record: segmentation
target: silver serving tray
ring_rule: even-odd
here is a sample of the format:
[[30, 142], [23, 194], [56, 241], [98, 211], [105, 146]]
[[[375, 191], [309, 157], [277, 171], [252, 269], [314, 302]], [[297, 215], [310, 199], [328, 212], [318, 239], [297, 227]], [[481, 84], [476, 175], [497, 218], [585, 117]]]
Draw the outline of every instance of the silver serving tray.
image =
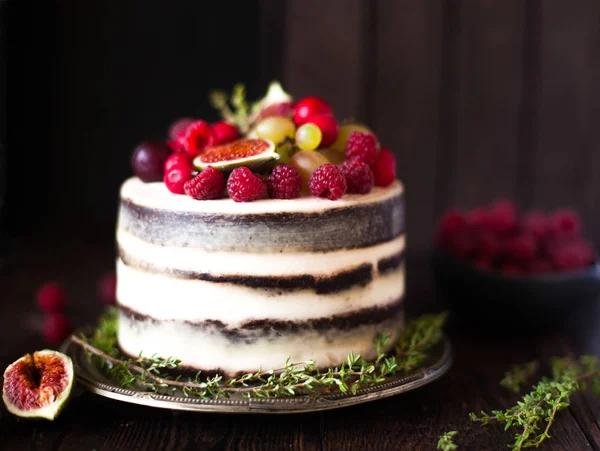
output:
[[208, 399], [187, 398], [179, 392], [167, 395], [129, 389], [120, 387], [118, 383], [108, 377], [88, 359], [86, 352], [79, 346], [69, 340], [63, 344], [61, 351], [72, 358], [75, 370], [77, 384], [95, 394], [124, 402], [165, 409], [202, 412], [229, 413], [278, 414], [305, 413], [335, 409], [355, 405], [388, 397], [413, 390], [436, 380], [448, 371], [452, 363], [452, 351], [449, 339], [445, 336], [443, 342], [434, 349], [427, 363], [420, 369], [408, 374], [392, 376], [385, 382], [359, 389], [355, 395], [342, 393], [338, 391], [288, 397], [262, 398], [245, 398], [240, 395], [233, 395], [229, 398]]

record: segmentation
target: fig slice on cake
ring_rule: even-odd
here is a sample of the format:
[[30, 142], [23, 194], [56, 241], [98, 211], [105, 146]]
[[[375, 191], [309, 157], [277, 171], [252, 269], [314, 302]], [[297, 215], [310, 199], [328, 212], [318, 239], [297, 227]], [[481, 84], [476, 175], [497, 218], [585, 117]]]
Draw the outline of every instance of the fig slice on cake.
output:
[[240, 139], [230, 143], [218, 146], [209, 147], [201, 154], [196, 157], [193, 161], [194, 167], [201, 171], [205, 169], [209, 166], [224, 171], [231, 171], [236, 168], [244, 166], [253, 169], [260, 168], [274, 162], [279, 159], [279, 155], [275, 150], [276, 146], [272, 141], [264, 139]]
[[2, 397], [8, 411], [16, 416], [24, 418], [54, 420], [62, 410], [70, 396], [74, 381], [74, 370], [72, 360], [67, 356], [59, 352], [51, 350], [42, 350], [27, 354], [8, 366], [4, 373], [4, 377]]

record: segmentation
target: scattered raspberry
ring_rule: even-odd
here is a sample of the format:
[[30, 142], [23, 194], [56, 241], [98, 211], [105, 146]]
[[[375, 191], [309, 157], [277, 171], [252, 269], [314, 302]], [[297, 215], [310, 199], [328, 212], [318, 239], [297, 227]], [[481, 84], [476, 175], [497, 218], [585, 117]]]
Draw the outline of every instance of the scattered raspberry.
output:
[[218, 199], [222, 197], [224, 192], [226, 183], [225, 178], [222, 172], [210, 166], [209, 166], [192, 179], [184, 183], [184, 192], [196, 200], [205, 200]]
[[437, 243], [438, 247], [445, 248], [451, 237], [465, 230], [467, 225], [464, 215], [454, 209], [449, 209], [443, 216], [440, 221], [439, 228], [438, 226]]
[[567, 209], [560, 209], [553, 213], [550, 218], [550, 226], [552, 233], [553, 233], [559, 236], [574, 236], [580, 233], [581, 229], [581, 220], [578, 214], [571, 210]]
[[213, 145], [215, 138], [212, 127], [204, 121], [200, 120], [192, 123], [177, 138], [177, 140], [181, 145], [187, 154], [194, 157], [203, 152], [206, 147]]
[[511, 261], [515, 261], [529, 263], [535, 257], [537, 250], [537, 242], [533, 236], [523, 234], [508, 239], [504, 245], [504, 253]]
[[309, 178], [309, 185], [312, 195], [319, 197], [325, 197], [331, 200], [336, 200], [340, 198], [345, 194], [347, 187], [345, 178], [341, 171], [333, 164], [328, 163], [320, 166], [317, 169]]
[[471, 230], [476, 231], [481, 231], [485, 230], [488, 231], [489, 222], [489, 214], [486, 208], [474, 208], [466, 213], [466, 220], [468, 225]]
[[476, 241], [476, 245], [477, 253], [482, 256], [485, 256], [489, 258], [493, 258], [499, 254], [501, 249], [501, 245], [498, 239], [494, 233], [488, 231], [484, 231], [479, 234]]
[[97, 298], [106, 304], [116, 304], [116, 285], [117, 281], [116, 277], [116, 273], [113, 271], [103, 275], [98, 279], [97, 283], [96, 292]]
[[51, 313], [63, 311], [66, 305], [67, 295], [66, 291], [62, 285], [56, 282], [48, 282], [41, 286], [36, 295], [38, 308], [47, 313]]
[[387, 187], [396, 179], [396, 161], [392, 152], [386, 148], [381, 148], [373, 165], [372, 168], [374, 175], [374, 182], [375, 186]]
[[166, 142], [170, 149], [174, 152], [182, 152], [183, 150], [182, 146], [181, 145], [178, 141], [174, 140], [170, 140], [172, 141], [166, 141]]
[[178, 167], [174, 167], [165, 173], [164, 182], [167, 187], [169, 191], [175, 194], [184, 194], [184, 184], [193, 177], [191, 173], [187, 168]]
[[279, 199], [290, 199], [297, 198], [300, 193], [302, 185], [302, 181], [298, 170], [290, 164], [280, 164], [275, 167], [268, 179], [268, 189], [269, 197]]
[[372, 190], [374, 183], [374, 176], [373, 172], [367, 164], [357, 159], [351, 159], [343, 162], [339, 167], [340, 171], [344, 174], [347, 186], [347, 193], [367, 194]]
[[234, 141], [240, 137], [238, 130], [235, 126], [225, 121], [221, 121], [212, 125], [212, 129], [214, 134], [214, 145], [220, 145], [228, 143]]
[[523, 231], [532, 235], [537, 239], [541, 240], [545, 239], [548, 233], [549, 229], [549, 222], [547, 217], [542, 212], [538, 211], [532, 211], [524, 216], [522, 223]]
[[513, 232], [518, 227], [518, 213], [515, 204], [508, 200], [500, 200], [495, 202], [489, 212], [488, 227], [494, 231], [501, 234], [505, 234]]
[[46, 317], [43, 324], [43, 334], [46, 341], [52, 345], [56, 345], [66, 339], [73, 330], [72, 324], [68, 317], [61, 313], [52, 313]]
[[552, 271], [552, 266], [550, 262], [546, 260], [542, 259], [535, 259], [531, 261], [528, 267], [529, 272], [534, 274], [538, 274], [547, 273]]
[[233, 170], [227, 182], [227, 190], [229, 197], [233, 199], [236, 202], [250, 202], [265, 197], [267, 189], [266, 184], [262, 178], [252, 173], [252, 171], [246, 167], [241, 167]]
[[348, 159], [357, 158], [370, 166], [375, 163], [378, 153], [378, 142], [376, 137], [372, 133], [364, 132], [352, 131], [349, 136], [346, 146], [345, 153]]
[[172, 123], [169, 129], [168, 135], [171, 141], [177, 141], [178, 137], [196, 120], [192, 118], [181, 118]]
[[564, 245], [558, 246], [553, 249], [551, 254], [553, 266], [558, 270], [565, 271], [579, 269], [587, 266], [586, 257], [585, 253], [582, 248], [571, 244], [566, 244]]
[[177, 167], [181, 169], [184, 169], [191, 173], [193, 170], [192, 160], [187, 154], [183, 153], [174, 153], [168, 157], [165, 163], [164, 168], [165, 173], [170, 171], [172, 169]]

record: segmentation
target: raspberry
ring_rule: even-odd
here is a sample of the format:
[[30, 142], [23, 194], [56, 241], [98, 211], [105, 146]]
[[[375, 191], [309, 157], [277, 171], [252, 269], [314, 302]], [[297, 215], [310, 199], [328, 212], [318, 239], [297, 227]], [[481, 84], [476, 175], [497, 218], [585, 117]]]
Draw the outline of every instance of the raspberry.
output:
[[66, 338], [72, 332], [73, 328], [70, 320], [63, 313], [53, 313], [45, 318], [43, 325], [43, 334], [47, 342], [53, 345], [57, 345]]
[[113, 271], [103, 275], [103, 276], [98, 279], [96, 289], [97, 298], [106, 304], [115, 304], [116, 300], [116, 273]]
[[508, 239], [507, 240], [504, 246], [504, 253], [511, 261], [526, 262], [530, 262], [535, 256], [537, 252], [537, 242], [533, 236], [531, 235], [522, 234]]
[[438, 246], [443, 249], [448, 242], [449, 238], [466, 229], [467, 224], [464, 215], [453, 209], [449, 209], [444, 214], [440, 221], [437, 238]]
[[542, 259], [535, 259], [531, 261], [528, 267], [529, 272], [536, 274], [547, 273], [552, 271], [552, 266], [550, 262], [546, 260]]
[[492, 258], [499, 254], [501, 247], [500, 243], [498, 239], [494, 233], [486, 231], [482, 231], [479, 235], [476, 241], [476, 248], [479, 255], [488, 257]]
[[260, 177], [252, 173], [251, 170], [246, 167], [241, 167], [233, 170], [227, 182], [227, 190], [229, 197], [233, 199], [236, 202], [250, 202], [265, 197], [267, 189], [264, 180]]
[[192, 118], [185, 117], [177, 120], [173, 122], [169, 128], [168, 135], [171, 141], [176, 141], [181, 134], [196, 120]]
[[320, 197], [325, 197], [331, 200], [336, 200], [340, 198], [345, 194], [347, 187], [345, 177], [339, 169], [333, 164], [328, 163], [320, 166], [317, 169], [309, 178], [309, 185], [311, 193], [315, 196]]
[[178, 141], [174, 140], [170, 140], [172, 141], [166, 141], [166, 143], [173, 152], [179, 152], [183, 151], [183, 149]]
[[347, 186], [347, 192], [351, 193], [366, 194], [372, 190], [374, 183], [374, 176], [373, 172], [367, 164], [357, 159], [351, 159], [343, 162], [339, 167], [342, 173], [344, 174]]
[[565, 271], [579, 269], [587, 266], [586, 257], [582, 249], [577, 246], [570, 244], [565, 244], [554, 248], [551, 254], [553, 265], [555, 268], [561, 271]]
[[523, 273], [523, 269], [520, 266], [513, 263], [506, 263], [500, 267], [501, 271], [508, 275], [519, 275]]
[[345, 153], [348, 159], [357, 158], [370, 166], [375, 163], [378, 153], [378, 145], [377, 138], [372, 133], [364, 132], [352, 131], [349, 136], [346, 145]]
[[552, 214], [550, 218], [550, 228], [553, 233], [559, 236], [574, 236], [580, 233], [581, 229], [581, 221], [579, 215], [574, 211], [567, 209], [559, 209]]
[[204, 121], [200, 120], [192, 123], [177, 138], [177, 140], [181, 145], [187, 154], [194, 157], [202, 153], [207, 146], [214, 145], [215, 137], [212, 127]]
[[490, 210], [489, 215], [489, 222], [488, 227], [492, 230], [501, 234], [504, 234], [512, 232], [517, 228], [518, 222], [518, 216], [516, 207], [512, 201], [502, 199], [496, 202], [495, 203]]
[[381, 148], [373, 165], [372, 168], [374, 175], [374, 184], [377, 186], [385, 187], [390, 185], [396, 178], [396, 162], [393, 154], [388, 148]]
[[298, 170], [290, 164], [281, 164], [276, 166], [268, 179], [268, 193], [271, 198], [282, 199], [290, 199], [297, 198], [300, 193], [302, 185], [302, 181]]
[[546, 216], [542, 212], [538, 211], [532, 211], [525, 215], [522, 222], [522, 227], [523, 231], [532, 235], [537, 239], [541, 240], [545, 239], [548, 233], [549, 229], [549, 222]]
[[192, 179], [184, 183], [184, 192], [196, 200], [205, 200], [218, 199], [222, 197], [225, 189], [225, 178], [222, 172], [209, 165], [207, 168]]
[[474, 208], [466, 213], [466, 220], [468, 225], [471, 230], [476, 231], [483, 231], [488, 229], [489, 223], [489, 216], [488, 211], [484, 208]]
[[220, 121], [212, 125], [212, 129], [214, 133], [214, 145], [220, 145], [228, 143], [234, 141], [240, 137], [239, 133], [237, 128], [233, 125], [225, 121]]
[[67, 295], [66, 291], [62, 285], [56, 282], [48, 282], [40, 287], [36, 295], [38, 308], [47, 313], [59, 312], [63, 310], [66, 304]]
[[165, 184], [169, 190], [171, 192], [175, 194], [184, 194], [184, 184], [192, 178], [191, 171], [187, 170], [189, 169], [176, 166], [165, 172], [164, 181]]
[[183, 153], [174, 153], [168, 157], [165, 163], [164, 168], [165, 173], [176, 167], [187, 170], [190, 174], [193, 170], [193, 167], [191, 159], [187, 154]]

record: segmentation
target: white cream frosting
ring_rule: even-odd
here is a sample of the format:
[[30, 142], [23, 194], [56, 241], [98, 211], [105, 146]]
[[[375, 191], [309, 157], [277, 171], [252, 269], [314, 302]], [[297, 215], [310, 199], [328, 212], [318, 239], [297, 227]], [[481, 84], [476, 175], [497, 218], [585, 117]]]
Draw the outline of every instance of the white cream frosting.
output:
[[356, 286], [340, 292], [325, 294], [316, 294], [314, 290], [307, 289], [291, 291], [264, 290], [227, 283], [218, 283], [199, 280], [176, 279], [168, 276], [153, 274], [128, 267], [119, 261], [117, 265], [117, 298], [121, 305], [158, 320], [176, 320], [198, 322], [208, 320], [218, 320], [231, 327], [236, 327], [247, 321], [255, 319], [270, 319], [299, 321], [336, 315], [373, 307], [385, 307], [402, 298], [404, 293], [404, 270], [403, 266], [382, 276], [376, 275], [367, 286]]
[[[182, 365], [205, 369], [221, 369], [229, 373], [235, 373], [239, 371], [255, 371], [259, 368], [268, 369], [282, 367], [288, 358], [295, 362], [314, 360], [321, 368], [340, 364], [351, 351], [368, 359], [375, 358], [374, 340], [378, 333], [382, 331], [380, 325], [366, 325], [347, 331], [331, 330], [328, 335], [312, 331], [281, 336], [277, 340], [259, 339], [252, 343], [233, 342], [222, 336], [209, 333], [179, 322], [164, 322], [160, 323], [140, 322], [121, 315], [118, 336], [120, 346], [127, 354], [138, 355], [141, 351], [143, 356], [159, 355], [165, 357], [174, 357], [180, 359]], [[399, 318], [395, 326], [382, 330], [391, 335], [391, 345], [396, 339], [403, 322]]]
[[117, 240], [122, 249], [130, 256], [144, 263], [164, 268], [171, 268], [183, 271], [221, 275], [242, 274], [252, 276], [284, 276], [310, 274], [317, 275], [330, 275], [346, 269], [366, 263], [371, 263], [375, 268], [379, 260], [393, 256], [404, 251], [405, 245], [404, 234], [390, 241], [370, 247], [326, 252], [266, 253], [228, 252], [214, 252], [196, 248], [186, 248], [171, 246], [158, 246], [139, 239], [124, 230], [117, 230]]
[[335, 201], [312, 196], [305, 196], [300, 198], [288, 200], [276, 199], [266, 199], [249, 202], [238, 203], [228, 198], [205, 201], [198, 201], [186, 195], [175, 195], [168, 190], [163, 182], [145, 183], [135, 177], [131, 177], [122, 184], [121, 191], [121, 200], [130, 200], [137, 205], [155, 209], [196, 213], [239, 214], [302, 212], [317, 212], [334, 209], [344, 208], [384, 201], [403, 192], [403, 186], [399, 181], [395, 181], [387, 187], [374, 187], [370, 193], [364, 195], [356, 194], [347, 194]]

